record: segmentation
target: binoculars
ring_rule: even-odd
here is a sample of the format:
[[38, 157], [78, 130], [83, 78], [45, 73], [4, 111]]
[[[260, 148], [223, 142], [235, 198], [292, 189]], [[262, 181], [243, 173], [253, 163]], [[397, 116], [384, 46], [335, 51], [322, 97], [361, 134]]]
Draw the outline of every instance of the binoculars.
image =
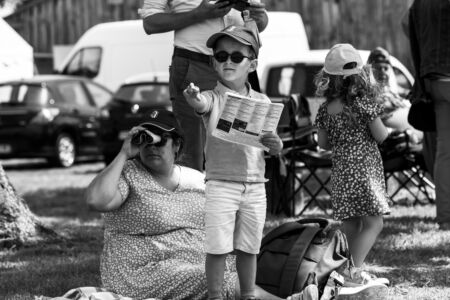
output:
[[136, 145], [140, 145], [144, 143], [151, 144], [155, 144], [160, 142], [161, 140], [161, 136], [155, 134], [148, 130], [143, 130], [134, 134], [132, 138], [131, 143]]

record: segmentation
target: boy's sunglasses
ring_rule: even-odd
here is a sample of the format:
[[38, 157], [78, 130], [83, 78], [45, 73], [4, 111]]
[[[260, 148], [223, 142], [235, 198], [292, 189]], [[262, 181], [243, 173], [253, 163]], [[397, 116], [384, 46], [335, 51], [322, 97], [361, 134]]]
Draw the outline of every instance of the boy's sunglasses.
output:
[[171, 138], [171, 135], [167, 133], [164, 133], [160, 135], [162, 140], [158, 141], [160, 142], [154, 143], [153, 137], [145, 132], [146, 131], [142, 131], [135, 134], [132, 138], [132, 143], [139, 146], [145, 143], [145, 144], [149, 144], [153, 145], [157, 147], [161, 147], [165, 146], [168, 140], [168, 138]]
[[221, 51], [214, 53], [213, 57], [214, 55], [215, 60], [221, 63], [226, 62], [228, 59], [229, 56], [230, 58], [233, 63], [237, 63], [237, 64], [242, 62], [244, 58], [246, 58], [250, 59], [250, 57], [248, 56], [243, 55], [241, 52], [234, 52], [230, 54], [224, 51]]

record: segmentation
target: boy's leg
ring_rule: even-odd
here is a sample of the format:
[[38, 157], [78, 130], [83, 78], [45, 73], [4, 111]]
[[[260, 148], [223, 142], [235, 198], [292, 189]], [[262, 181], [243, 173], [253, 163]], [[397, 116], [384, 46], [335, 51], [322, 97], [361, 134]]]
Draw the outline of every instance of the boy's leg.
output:
[[256, 255], [237, 250], [236, 257], [236, 267], [238, 274], [241, 291], [240, 290], [241, 299], [248, 299], [256, 296], [255, 279], [256, 281]]
[[222, 287], [223, 283], [225, 266], [225, 262], [227, 254], [216, 255], [207, 253], [205, 267], [207, 283], [208, 295], [208, 299], [222, 299]]
[[241, 299], [244, 299], [256, 296], [255, 286], [256, 274], [256, 256], [259, 252], [266, 213], [266, 196], [264, 183], [244, 183], [245, 189], [243, 193], [243, 198], [240, 204], [236, 222], [234, 241], [234, 247], [237, 252], [236, 263], [241, 290]]

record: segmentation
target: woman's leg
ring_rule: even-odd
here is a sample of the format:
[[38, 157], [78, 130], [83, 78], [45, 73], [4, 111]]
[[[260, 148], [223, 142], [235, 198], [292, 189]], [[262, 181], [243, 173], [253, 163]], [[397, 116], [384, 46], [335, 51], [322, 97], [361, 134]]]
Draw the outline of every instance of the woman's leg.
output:
[[363, 217], [347, 219], [343, 221], [343, 230], [347, 237], [349, 245], [350, 252], [354, 261], [355, 267], [360, 268], [363, 264], [365, 258], [375, 242], [377, 237], [381, 231], [383, 227], [383, 220], [382, 216], [363, 216]]
[[217, 255], [207, 253], [206, 258], [205, 268], [207, 283], [208, 295], [208, 299], [222, 299], [222, 289], [224, 277], [225, 266], [225, 262], [227, 254]]

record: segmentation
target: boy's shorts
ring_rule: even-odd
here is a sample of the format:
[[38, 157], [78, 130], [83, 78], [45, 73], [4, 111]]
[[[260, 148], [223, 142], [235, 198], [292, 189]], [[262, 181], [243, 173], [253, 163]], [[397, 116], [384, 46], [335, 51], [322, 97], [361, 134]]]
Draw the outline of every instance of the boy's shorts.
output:
[[252, 183], [214, 180], [209, 180], [206, 184], [206, 205], [205, 209], [206, 213], [205, 217], [206, 235], [206, 252], [210, 254], [224, 254], [232, 252], [235, 249], [252, 254], [258, 254], [262, 237], [266, 214], [266, 195], [264, 183]]

